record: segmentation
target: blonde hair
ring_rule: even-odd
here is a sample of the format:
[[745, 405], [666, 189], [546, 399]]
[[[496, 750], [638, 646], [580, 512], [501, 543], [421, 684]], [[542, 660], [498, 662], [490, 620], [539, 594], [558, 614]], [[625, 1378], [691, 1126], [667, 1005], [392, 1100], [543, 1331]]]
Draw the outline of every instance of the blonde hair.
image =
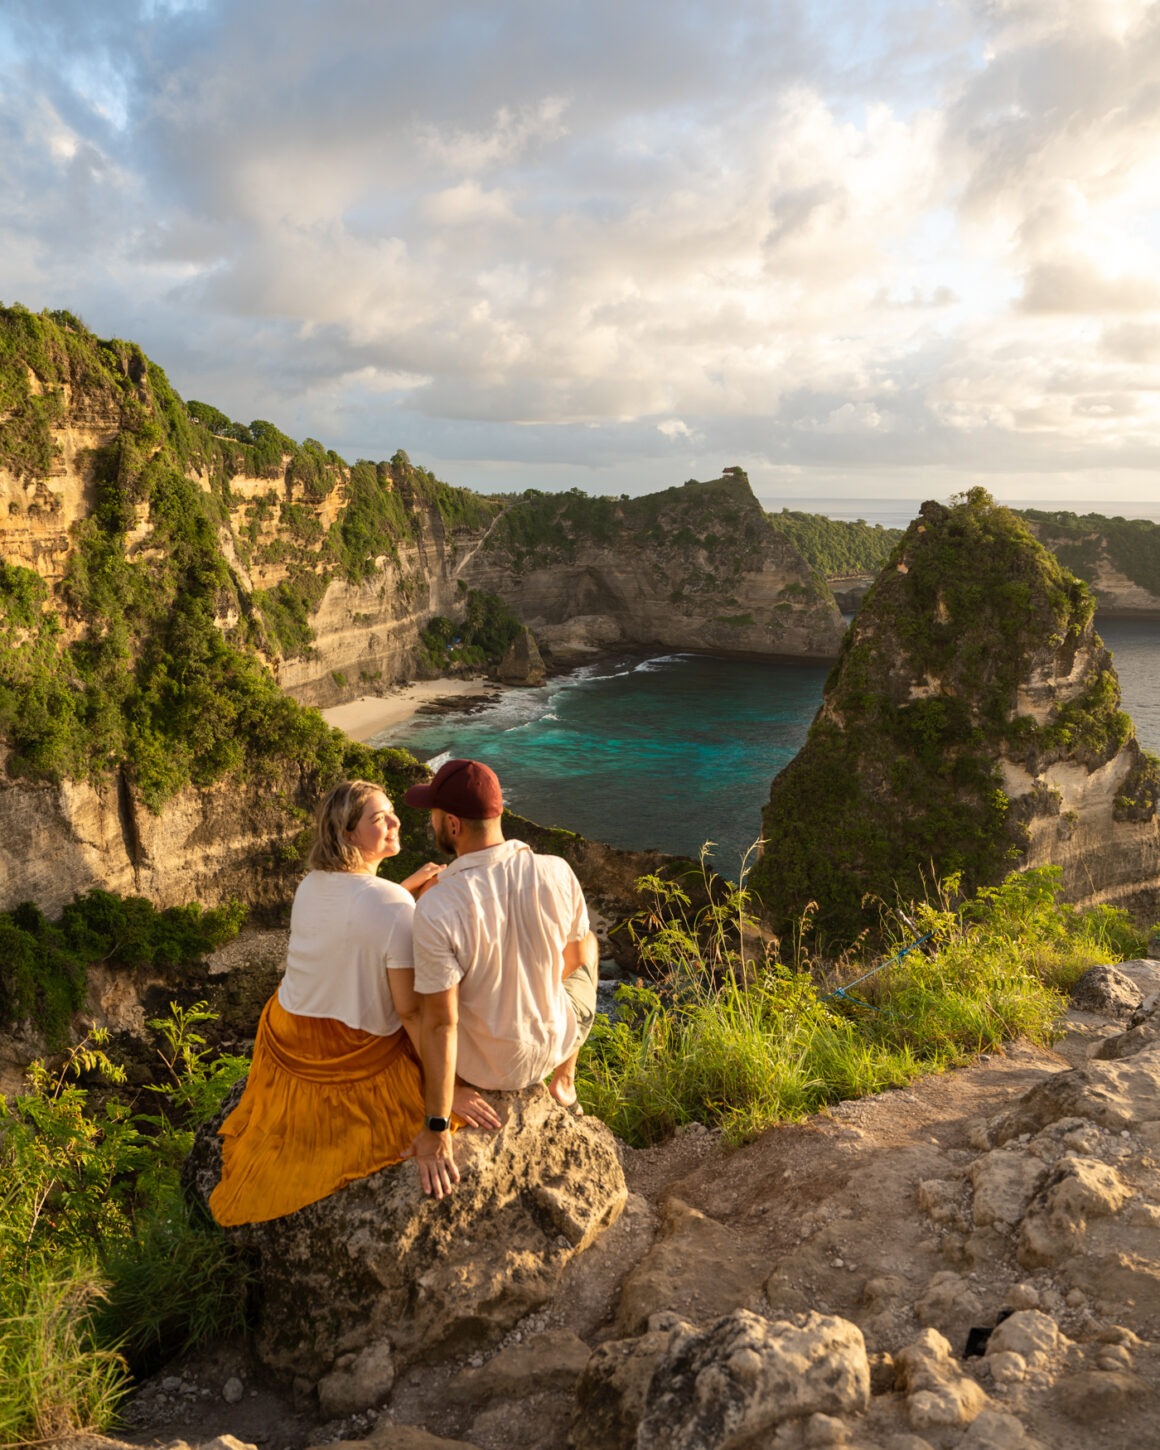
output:
[[371, 796], [376, 793], [385, 793], [381, 785], [362, 780], [340, 782], [332, 788], [318, 805], [315, 815], [315, 833], [307, 861], [308, 869], [321, 871], [358, 872], [366, 869], [362, 853], [347, 840], [347, 833], [356, 827]]

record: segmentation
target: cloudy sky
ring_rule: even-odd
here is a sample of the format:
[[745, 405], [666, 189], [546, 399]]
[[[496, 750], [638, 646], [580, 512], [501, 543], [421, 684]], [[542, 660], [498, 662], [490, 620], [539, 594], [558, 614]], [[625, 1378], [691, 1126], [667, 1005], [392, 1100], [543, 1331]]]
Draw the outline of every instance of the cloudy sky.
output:
[[137, 339], [185, 397], [206, 400], [240, 421], [266, 417], [297, 438], [314, 436], [352, 460], [405, 450], [448, 480], [487, 490], [538, 487], [635, 494], [743, 464], [760, 496], [794, 502], [838, 496], [943, 497], [980, 481], [1002, 498], [1049, 503], [1160, 502], [1160, 2], [1149, 0], [304, 0], [5, 0], [0, 12], [0, 299], [76, 311], [95, 332]]

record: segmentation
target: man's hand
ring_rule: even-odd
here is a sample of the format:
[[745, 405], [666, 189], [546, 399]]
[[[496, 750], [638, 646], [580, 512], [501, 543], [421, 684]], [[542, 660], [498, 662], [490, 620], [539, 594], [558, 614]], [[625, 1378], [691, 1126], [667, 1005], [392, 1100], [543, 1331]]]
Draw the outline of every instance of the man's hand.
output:
[[495, 1130], [501, 1126], [501, 1120], [492, 1105], [480, 1095], [476, 1089], [467, 1084], [457, 1083], [454, 1089], [452, 1105], [453, 1112], [470, 1126]]
[[461, 1178], [453, 1157], [452, 1136], [449, 1130], [441, 1133], [424, 1128], [415, 1137], [410, 1151], [418, 1164], [420, 1179], [424, 1192], [441, 1200]]

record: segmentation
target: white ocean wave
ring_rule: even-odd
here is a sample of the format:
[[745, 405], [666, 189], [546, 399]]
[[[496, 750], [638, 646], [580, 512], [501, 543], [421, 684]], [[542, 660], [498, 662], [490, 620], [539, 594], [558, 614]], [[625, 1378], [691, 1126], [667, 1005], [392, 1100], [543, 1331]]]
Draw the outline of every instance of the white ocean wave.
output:
[[560, 683], [567, 687], [581, 684], [596, 683], [623, 677], [633, 672], [633, 664], [626, 662], [618, 666], [609, 666], [608, 660], [578, 667], [567, 676], [561, 677]]
[[502, 733], [504, 734], [527, 730], [546, 721], [558, 721], [559, 717], [550, 709], [529, 719], [503, 727]]
[[657, 672], [665, 666], [679, 662], [689, 657], [687, 653], [680, 653], [671, 655], [651, 658], [640, 663], [635, 666], [634, 673], [645, 672]]

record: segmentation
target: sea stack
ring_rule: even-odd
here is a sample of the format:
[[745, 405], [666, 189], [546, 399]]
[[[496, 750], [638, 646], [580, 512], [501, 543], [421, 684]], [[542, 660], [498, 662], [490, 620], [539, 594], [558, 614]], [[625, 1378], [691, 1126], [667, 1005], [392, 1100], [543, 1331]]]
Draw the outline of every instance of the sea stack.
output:
[[522, 626], [508, 648], [497, 670], [497, 677], [502, 683], [520, 686], [538, 686], [543, 684], [546, 678], [546, 669], [534, 636], [526, 626]]
[[1012, 869], [1053, 864], [1061, 866], [1064, 897], [1081, 905], [1108, 902], [1154, 912], [1160, 905], [1160, 836], [1157, 819], [1160, 761], [1141, 750], [1121, 701], [1111, 657], [1093, 627], [1094, 597], [1034, 537], [1019, 518], [977, 487], [949, 506], [926, 502], [878, 578], [850, 629], [803, 750], [774, 780], [763, 824], [764, 850], [750, 881], [773, 925], [784, 930], [812, 900], [819, 925], [833, 944], [877, 923], [877, 898], [889, 905], [921, 896], [949, 873], [961, 872], [964, 890], [999, 881]]

